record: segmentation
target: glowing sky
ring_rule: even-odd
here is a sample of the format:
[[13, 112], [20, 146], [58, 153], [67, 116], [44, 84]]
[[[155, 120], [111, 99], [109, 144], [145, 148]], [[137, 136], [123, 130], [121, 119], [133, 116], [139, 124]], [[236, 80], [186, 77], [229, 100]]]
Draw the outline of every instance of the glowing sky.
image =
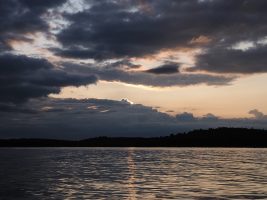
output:
[[[31, 132], [50, 123], [53, 117], [42, 113], [39, 117], [31, 117], [28, 122], [15, 117], [14, 113], [20, 112], [22, 118], [27, 113], [57, 109], [57, 106], [71, 98], [83, 104], [83, 99], [100, 100], [89, 106], [101, 107], [103, 99], [111, 102], [106, 111], [110, 111], [115, 102], [137, 106], [138, 114], [149, 117], [146, 112], [140, 112], [138, 105], [151, 111], [151, 118], [156, 113], [170, 119], [165, 124], [173, 127], [165, 131], [186, 130], [199, 127], [202, 121], [206, 127], [223, 125], [238, 126], [242, 125], [264, 127], [267, 110], [267, 24], [267, 2], [263, 0], [237, 0], [233, 1], [221, 0], [169, 0], [105, 0], [101, 1], [89, 0], [14, 0], [8, 1], [0, 0], [0, 73], [0, 112], [4, 112], [1, 119], [11, 126], [14, 121], [21, 121], [21, 126], [28, 130], [27, 123], [37, 127]], [[180, 119], [185, 113], [185, 117], [193, 116], [192, 121], [178, 124], [172, 120]], [[1, 129], [12, 134], [17, 130], [2, 125]], [[223, 120], [217, 123], [207, 120], [207, 116]], [[28, 110], [31, 100], [36, 110]], [[154, 120], [146, 128], [154, 130]], [[144, 126], [131, 119], [136, 125], [134, 129]], [[39, 119], [40, 124], [37, 126], [35, 119]], [[121, 116], [126, 113], [120, 108]], [[121, 124], [116, 120], [119, 130]], [[158, 134], [165, 133], [163, 128]], [[94, 125], [93, 131], [99, 129]], [[115, 118], [111, 113], [109, 118]], [[79, 128], [74, 129], [81, 133]], [[104, 110], [98, 110], [103, 114]], [[68, 106], [72, 109], [77, 107]]]

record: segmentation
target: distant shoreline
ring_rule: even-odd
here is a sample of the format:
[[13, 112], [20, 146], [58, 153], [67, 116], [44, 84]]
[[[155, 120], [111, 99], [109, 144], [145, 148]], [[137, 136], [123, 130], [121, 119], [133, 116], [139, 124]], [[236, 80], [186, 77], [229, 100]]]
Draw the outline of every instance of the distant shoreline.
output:
[[9, 139], [0, 139], [0, 147], [223, 147], [240, 148], [244, 147], [259, 148], [267, 148], [267, 130], [254, 129], [238, 128], [217, 128], [215, 129], [201, 130], [196, 130], [185, 133], [172, 134], [168, 136], [146, 138], [138, 137], [99, 137], [80, 140], [68, 140], [46, 139], [29, 138]]

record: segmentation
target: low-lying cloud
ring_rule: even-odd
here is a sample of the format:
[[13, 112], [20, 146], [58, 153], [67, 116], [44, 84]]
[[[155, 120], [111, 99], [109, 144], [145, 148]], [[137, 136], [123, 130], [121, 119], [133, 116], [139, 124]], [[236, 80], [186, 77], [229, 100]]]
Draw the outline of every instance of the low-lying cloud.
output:
[[[84, 99], [80, 100], [70, 99], [62, 99], [45, 98], [32, 100], [22, 106], [10, 106], [5, 108], [0, 106], [0, 138], [19, 138], [23, 137], [48, 138], [79, 139], [100, 136], [107, 136], [144, 137], [165, 135], [202, 128], [212, 128], [226, 126], [231, 127], [266, 128], [267, 117], [238, 118], [224, 119], [211, 114], [208, 114], [201, 117], [196, 117], [191, 113], [181, 113], [173, 117], [165, 113], [160, 112], [153, 108], [139, 104], [133, 104], [127, 100], [117, 101], [102, 99]], [[250, 112], [252, 115], [256, 112]]]
[[226, 85], [231, 83], [237, 77], [233, 76], [215, 75], [203, 74], [193, 73], [195, 74], [181, 73], [166, 73], [166, 68], [164, 67], [156, 70], [157, 72], [140, 71], [142, 70], [137, 71], [125, 70], [120, 68], [110, 67], [107, 65], [103, 67], [99, 67], [94, 65], [89, 65], [80, 64], [80, 65], [69, 63], [64, 63], [61, 65], [65, 66], [65, 70], [69, 71], [73, 73], [91, 74], [95, 74], [99, 79], [99, 80], [103, 80], [113, 82], [120, 82], [137, 85], [142, 85], [156, 87], [162, 87], [183, 86], [203, 84], [210, 85]]

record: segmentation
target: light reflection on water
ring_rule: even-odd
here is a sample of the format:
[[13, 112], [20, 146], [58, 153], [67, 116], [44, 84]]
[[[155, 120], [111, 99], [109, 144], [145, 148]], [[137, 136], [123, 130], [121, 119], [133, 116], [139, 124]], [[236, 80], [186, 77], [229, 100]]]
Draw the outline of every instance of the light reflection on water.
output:
[[0, 199], [20, 199], [24, 200], [33, 199], [129, 199], [133, 200], [140, 199], [195, 199], [199, 200], [220, 199], [267, 199], [267, 149], [249, 149], [197, 148], [30, 148], [26, 149], [20, 148], [0, 149]]
[[129, 148], [128, 153], [127, 161], [129, 172], [128, 185], [129, 195], [129, 199], [134, 200], [136, 200], [136, 193], [135, 176], [136, 176], [135, 171], [136, 170], [135, 167], [135, 163], [133, 158], [134, 150], [135, 149]]

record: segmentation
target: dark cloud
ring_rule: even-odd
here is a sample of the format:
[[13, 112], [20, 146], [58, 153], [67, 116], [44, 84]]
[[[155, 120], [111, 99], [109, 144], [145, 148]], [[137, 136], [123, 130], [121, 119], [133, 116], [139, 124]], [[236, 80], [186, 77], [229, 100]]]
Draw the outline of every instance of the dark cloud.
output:
[[70, 99], [62, 99], [44, 98], [42, 99], [34, 99], [20, 106], [19, 110], [13, 109], [0, 111], [0, 138], [24, 137], [78, 139], [99, 136], [122, 136], [135, 137], [140, 136], [144, 137], [166, 135], [173, 133], [188, 131], [194, 129], [204, 128], [229, 127], [267, 128], [267, 118], [262, 118], [258, 119], [254, 118], [245, 118], [223, 119], [210, 114], [200, 117], [194, 117], [192, 113], [185, 113], [179, 114], [175, 117], [160, 112], [150, 107], [139, 104], [131, 104], [128, 100], [116, 101], [104, 99], [84, 99], [80, 100]]
[[196, 119], [192, 113], [184, 112], [185, 113], [178, 114], [175, 116], [177, 120], [182, 121], [193, 121], [197, 120], [197, 117]]
[[59, 93], [61, 87], [68, 86], [77, 86], [90, 84], [96, 82], [96, 77], [92, 75], [84, 75], [73, 73], [69, 73], [64, 71], [60, 69], [55, 68], [52, 64], [47, 61], [43, 59], [33, 58], [25, 56], [14, 55], [10, 54], [2, 54], [0, 57], [0, 102], [14, 102], [14, 103], [26, 101], [30, 98], [43, 97], [48, 95], [52, 93]]
[[55, 54], [55, 55], [67, 58], [82, 59], [92, 58], [96, 59], [101, 60], [106, 57], [104, 52], [101, 53], [103, 54], [97, 54], [97, 52], [89, 50], [90, 49], [84, 50], [86, 49], [81, 49], [74, 47], [69, 48], [71, 49], [63, 49], [55, 48], [51, 49]]
[[145, 85], [149, 86], [160, 87], [183, 86], [200, 84], [215, 85], [224, 85], [228, 84], [236, 78], [232, 76], [223, 76], [203, 74], [197, 74], [175, 73], [170, 74], [166, 73], [161, 73], [160, 75], [157, 73], [149, 73], [146, 71], [131, 71], [119, 69], [105, 65], [101, 67], [96, 66], [92, 65], [80, 65], [68, 63], [64, 63], [66, 70], [74, 73], [93, 74], [97, 75], [100, 80], [111, 81], [111, 82], [115, 81], [133, 84]]
[[267, 115], [263, 115], [265, 114], [261, 112], [256, 109], [252, 109], [254, 110], [249, 111], [249, 115], [250, 114], [254, 115], [256, 119], [266, 119], [267, 121]]
[[156, 74], [172, 74], [179, 73], [179, 65], [178, 63], [170, 62], [168, 63], [163, 64], [165, 65], [158, 66], [158, 67], [147, 70], [145, 72]]
[[196, 121], [201, 122], [205, 122], [203, 123], [209, 122], [213, 122], [221, 120], [219, 119], [220, 118], [211, 113], [206, 114], [201, 117], [196, 117], [192, 114], [194, 113], [183, 112], [185, 113], [178, 114], [175, 116], [178, 121], [185, 122], [195, 122], [193, 121], [198, 122]]
[[[201, 48], [206, 52], [197, 57], [196, 67], [190, 69], [190, 71], [202, 70], [220, 73], [255, 73], [266, 72], [265, 61], [266, 46], [257, 44], [255, 48], [244, 51], [230, 48], [237, 43], [244, 41], [250, 41], [256, 43], [266, 36], [267, 30], [267, 18], [266, 14], [267, 4], [266, 0], [238, 0], [232, 1], [220, 0], [212, 1], [206, 0], [202, 1], [198, 0], [142, 1], [128, 0], [124, 1], [116, 0], [112, 1], [106, 0], [101, 1], [92, 0], [83, 2], [90, 5], [88, 9], [84, 4], [84, 10], [69, 13], [62, 11], [57, 11], [57, 15], [61, 15], [71, 24], [56, 35], [57, 39], [64, 47], [51, 50], [56, 54], [65, 57], [84, 59], [91, 58], [103, 61], [116, 58], [128, 59], [134, 57], [143, 57], [166, 49]], [[51, 9], [61, 5], [67, 0], [52, 1], [32, 0], [0, 0], [0, 50], [10, 50], [9, 40], [23, 40], [28, 39], [22, 34], [40, 32], [47, 32], [49, 28], [47, 19], [43, 16]], [[175, 72], [175, 68], [147, 70], [153, 73]]]
[[127, 59], [123, 59], [125, 60], [121, 60], [116, 62], [110, 63], [111, 62], [107, 62], [103, 65], [108, 68], [126, 69], [137, 69], [141, 67], [141, 65], [134, 64], [128, 60]]
[[203, 116], [203, 118], [204, 120], [209, 121], [215, 121], [219, 120], [219, 118], [213, 114], [211, 113], [209, 113]]
[[258, 45], [260, 46], [252, 48], [246, 50], [234, 49], [210, 48], [207, 53], [198, 56], [197, 60], [196, 67], [188, 69], [190, 71], [202, 70], [209, 71], [219, 73], [246, 73], [244, 74], [253, 73], [260, 73], [267, 72], [267, 46]]
[[10, 103], [0, 103], [0, 112], [5, 113], [10, 113], [8, 112], [15, 113], [21, 113], [28, 114], [30, 113], [33, 114], [38, 112], [33, 109], [26, 106], [21, 107], [21, 105], [18, 106], [18, 105]]
[[[267, 2], [264, 0], [238, 0], [234, 1], [218, 0], [214, 1], [182, 0], [178, 1], [174, 0], [168, 1], [161, 0], [155, 1], [136, 1], [128, 0], [124, 2], [120, 1], [104, 1], [90, 1], [91, 7], [83, 11], [75, 14], [65, 15], [66, 19], [70, 21], [71, 25], [57, 36], [59, 41], [64, 45], [65, 49], [57, 53], [64, 56], [79, 58], [87, 58], [104, 59], [120, 57], [138, 57], [157, 52], [163, 49], [182, 47], [193, 47], [197, 46], [206, 47], [217, 45], [229, 45], [242, 40], [254, 40], [266, 36], [267, 28], [266, 24], [267, 18], [265, 11], [267, 8]], [[204, 38], [208, 39], [210, 43], [202, 39]], [[78, 51], [77, 47], [81, 48]]]
[[0, 0], [0, 28], [1, 26], [0, 33], [0, 50], [9, 50], [8, 40], [12, 40], [23, 39], [20, 34], [33, 33], [39, 31], [48, 31], [49, 27], [46, 21], [42, 18], [43, 16], [49, 8], [53, 8], [62, 4], [67, 0], [44, 0], [46, 1], [40, 0]]
[[4, 112], [0, 117], [0, 121], [5, 123], [0, 123], [0, 137], [40, 137], [63, 138], [83, 138], [102, 135], [111, 135], [116, 136], [120, 135], [131, 136], [147, 136], [156, 135], [165, 132], [171, 132], [175, 130], [172, 123], [173, 119], [169, 116], [167, 114], [161, 113], [152, 108], [137, 104], [133, 105], [126, 101], [118, 101], [94, 99], [74, 100], [76, 99], [53, 99], [40, 100], [31, 100], [29, 103], [31, 106], [37, 113], [32, 114], [19, 112]]
[[[142, 11], [137, 1], [129, 1], [128, 3], [124, 3], [116, 1], [103, 1], [95, 3], [89, 10], [72, 15], [67, 16], [67, 19], [71, 21], [72, 25], [58, 35], [58, 40], [67, 48], [60, 53], [60, 55], [79, 58], [86, 58], [105, 59], [117, 57], [136, 57], [155, 52], [164, 47], [174, 47], [178, 42], [187, 43], [184, 39], [189, 37], [177, 32], [178, 27], [175, 26], [176, 22], [176, 17], [164, 16], [168, 13], [148, 13]], [[77, 50], [77, 46], [83, 46], [82, 50]], [[149, 2], [150, 6], [155, 7], [154, 3]], [[155, 17], [160, 14], [162, 14], [162, 17]], [[171, 27], [173, 27], [172, 31], [169, 31]]]
[[47, 1], [39, 0], [19, 0], [19, 4], [20, 3], [27, 7], [35, 12], [42, 12], [46, 11], [49, 8], [53, 8], [57, 6], [61, 5], [65, 2], [67, 1], [65, 0], [45, 0]]

